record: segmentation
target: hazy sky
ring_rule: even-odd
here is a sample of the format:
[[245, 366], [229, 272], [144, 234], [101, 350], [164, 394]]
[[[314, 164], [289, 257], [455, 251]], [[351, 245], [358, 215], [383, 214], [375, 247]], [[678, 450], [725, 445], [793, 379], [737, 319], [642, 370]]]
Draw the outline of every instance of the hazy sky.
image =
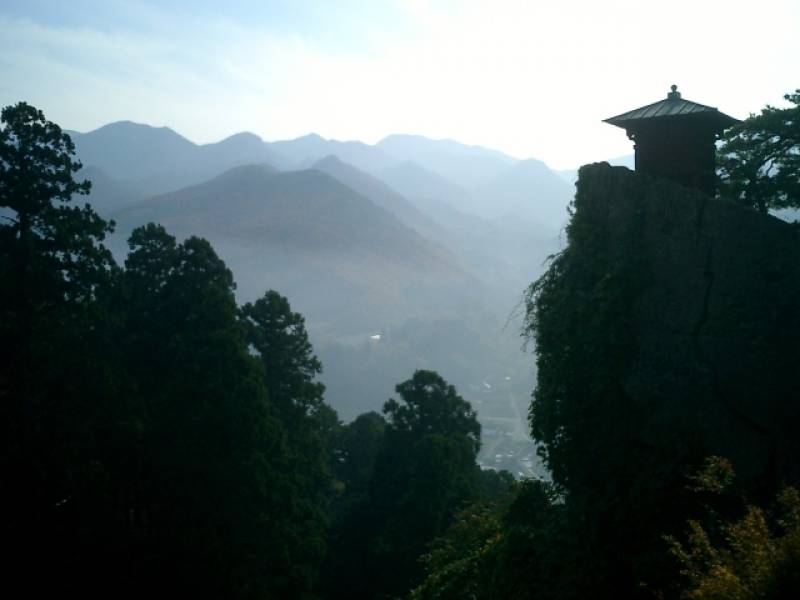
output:
[[536, 157], [559, 169], [632, 152], [623, 131], [601, 123], [602, 119], [662, 98], [674, 82], [685, 96], [741, 118], [769, 103], [782, 104], [781, 95], [800, 87], [800, 0], [624, 0], [484, 1], [216, 0], [135, 1], [131, 0], [0, 0], [0, 105], [27, 100], [65, 128], [87, 131], [109, 122], [124, 119], [170, 127], [197, 143], [216, 141], [239, 131], [249, 130], [268, 140], [292, 138], [311, 132], [335, 139], [360, 139], [372, 144], [391, 132], [415, 133], [493, 147], [522, 158]]

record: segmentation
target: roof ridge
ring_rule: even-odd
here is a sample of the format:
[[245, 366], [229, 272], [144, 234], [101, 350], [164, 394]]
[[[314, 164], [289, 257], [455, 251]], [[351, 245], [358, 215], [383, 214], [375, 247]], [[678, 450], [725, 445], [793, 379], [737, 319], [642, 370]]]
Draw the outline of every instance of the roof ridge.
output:
[[733, 120], [730, 116], [720, 112], [717, 108], [697, 102], [681, 98], [667, 98], [652, 103], [617, 115], [603, 120], [609, 124], [621, 126], [627, 122], [663, 117], [683, 116], [692, 114], [707, 113], [714, 113], [720, 117]]

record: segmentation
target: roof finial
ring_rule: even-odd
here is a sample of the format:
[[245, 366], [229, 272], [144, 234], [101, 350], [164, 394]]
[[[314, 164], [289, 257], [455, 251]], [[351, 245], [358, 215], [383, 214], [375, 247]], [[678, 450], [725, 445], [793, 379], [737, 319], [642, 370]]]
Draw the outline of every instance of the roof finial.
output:
[[677, 91], [677, 85], [673, 84], [672, 86], [671, 84], [671, 90], [672, 91], [667, 94], [667, 99], [672, 100], [676, 100], [681, 99], [681, 93]]

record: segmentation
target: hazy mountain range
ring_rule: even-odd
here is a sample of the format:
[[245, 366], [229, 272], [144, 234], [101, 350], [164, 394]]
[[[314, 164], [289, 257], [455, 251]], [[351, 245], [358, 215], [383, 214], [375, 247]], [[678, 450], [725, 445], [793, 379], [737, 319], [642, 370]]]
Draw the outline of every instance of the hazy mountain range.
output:
[[[132, 227], [151, 220], [162, 223], [181, 238], [194, 233], [209, 238], [235, 271], [242, 299], [258, 295], [269, 276], [286, 266], [292, 274], [313, 263], [342, 282], [367, 286], [372, 305], [385, 313], [384, 291], [398, 298], [399, 268], [408, 269], [402, 280], [413, 290], [392, 323], [429, 310], [418, 289], [468, 281], [475, 288], [472, 297], [488, 297], [487, 308], [499, 316], [513, 308], [513, 299], [536, 272], [544, 257], [553, 250], [574, 188], [538, 160], [518, 160], [500, 152], [447, 140], [431, 140], [420, 136], [392, 135], [374, 145], [328, 140], [313, 134], [287, 141], [265, 142], [251, 133], [240, 133], [213, 144], [197, 145], [168, 129], [118, 121], [85, 134], [70, 131], [87, 176], [95, 183], [91, 199], [100, 212], [120, 223], [112, 247], [124, 256], [124, 240]], [[328, 303], [330, 314], [309, 314], [316, 323], [344, 323], [340, 309]], [[297, 264], [264, 258], [289, 255]], [[262, 169], [239, 170], [244, 165], [262, 165]], [[286, 289], [296, 289], [280, 277]], [[297, 298], [299, 306], [311, 304]]]
[[497, 151], [475, 146], [467, 146], [451, 140], [431, 140], [420, 136], [391, 135], [374, 145], [353, 141], [326, 140], [315, 133], [287, 141], [266, 142], [251, 133], [239, 133], [216, 143], [197, 145], [166, 127], [157, 128], [125, 121], [110, 124], [88, 133], [70, 132], [82, 162], [109, 178], [132, 187], [146, 195], [168, 192], [210, 179], [233, 167], [248, 164], [268, 164], [280, 170], [299, 170], [311, 168], [318, 161], [329, 156], [391, 184], [403, 179], [401, 194], [411, 198], [445, 201], [463, 211], [489, 217], [497, 217], [512, 213], [524, 216], [535, 222], [556, 205], [569, 200], [572, 190], [571, 185], [536, 159], [521, 161]]
[[[209, 239], [234, 273], [239, 300], [251, 300], [272, 288], [288, 296], [294, 308], [305, 314], [316, 347], [332, 366], [325, 374], [330, 400], [346, 419], [359, 410], [379, 407], [391, 391], [401, 368], [437, 367], [461, 389], [484, 389], [492, 381], [518, 379], [520, 394], [530, 392], [532, 359], [520, 353], [514, 311], [526, 286], [541, 272], [546, 257], [556, 251], [574, 186], [539, 160], [520, 160], [490, 149], [410, 135], [392, 135], [376, 144], [328, 140], [313, 134], [293, 140], [266, 142], [251, 133], [240, 133], [214, 144], [197, 145], [169, 129], [119, 121], [85, 134], [70, 132], [85, 170], [80, 173], [94, 182], [89, 200], [103, 216], [116, 220], [117, 231], [108, 242], [120, 261], [124, 259], [130, 229], [151, 221], [160, 223], [180, 239], [195, 234]], [[417, 343], [415, 334], [462, 330], [471, 347], [455, 342]], [[371, 385], [353, 385], [367, 376]], [[368, 363], [375, 373], [359, 372]], [[354, 397], [368, 389], [371, 396]]]

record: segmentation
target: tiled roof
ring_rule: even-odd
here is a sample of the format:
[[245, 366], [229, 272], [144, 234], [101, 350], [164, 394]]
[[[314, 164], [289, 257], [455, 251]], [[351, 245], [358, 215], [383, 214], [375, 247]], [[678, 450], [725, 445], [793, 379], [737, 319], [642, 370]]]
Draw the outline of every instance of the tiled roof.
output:
[[660, 118], [702, 114], [704, 113], [718, 121], [722, 129], [729, 127], [740, 121], [722, 113], [715, 108], [687, 100], [682, 99], [676, 86], [672, 86], [672, 91], [668, 95], [666, 99], [638, 108], [604, 120], [607, 123], [625, 128], [637, 121]]

